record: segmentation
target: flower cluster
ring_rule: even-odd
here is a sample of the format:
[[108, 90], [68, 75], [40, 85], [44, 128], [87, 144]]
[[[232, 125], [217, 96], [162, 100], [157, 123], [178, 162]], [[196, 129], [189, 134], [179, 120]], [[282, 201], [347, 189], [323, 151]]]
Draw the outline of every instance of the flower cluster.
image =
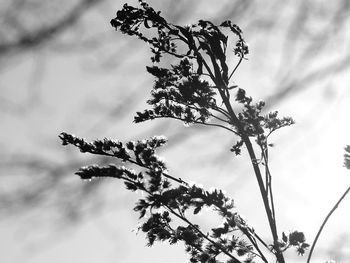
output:
[[[151, 61], [157, 63], [164, 54], [175, 56], [181, 61], [170, 68], [162, 68], [155, 66], [147, 67], [147, 71], [156, 77], [155, 85], [152, 91], [152, 98], [148, 101], [153, 107], [142, 112], [136, 112], [135, 123], [157, 118], [172, 118], [181, 120], [187, 123], [205, 123], [212, 116], [211, 109], [217, 110], [219, 108], [216, 104], [215, 96], [218, 90], [222, 92], [227, 92], [225, 87], [230, 81], [229, 70], [226, 62], [227, 36], [220, 30], [227, 28], [238, 38], [234, 49], [237, 56], [242, 60], [248, 53], [248, 48], [243, 39], [241, 29], [230, 21], [225, 21], [219, 27], [209, 21], [201, 20], [196, 24], [183, 27], [169, 23], [157, 12], [144, 1], [140, 1], [140, 9], [125, 4], [122, 10], [118, 11], [115, 18], [111, 20], [111, 24], [115, 29], [132, 36], [136, 36], [150, 45], [153, 55]], [[205, 77], [209, 77], [213, 80], [214, 84], [204, 81]], [[210, 64], [205, 60], [206, 55], [210, 58]], [[149, 30], [147, 34], [142, 32]]]
[[[140, 199], [134, 210], [140, 212], [140, 218], [144, 216], [147, 210], [151, 211], [165, 207], [166, 211], [162, 213], [152, 213], [148, 219], [140, 228], [142, 231], [147, 233], [148, 244], [151, 245], [157, 240], [162, 241], [167, 241], [172, 244], [182, 241], [185, 243], [187, 252], [191, 254], [191, 262], [218, 262], [213, 260], [220, 254], [227, 254], [231, 260], [234, 256], [241, 257], [245, 256], [246, 260], [254, 257], [253, 250], [253, 246], [239, 236], [244, 233], [242, 229], [247, 229], [248, 227], [242, 223], [242, 219], [236, 212], [232, 212], [233, 206], [233, 201], [225, 196], [221, 191], [216, 190], [210, 192], [194, 185], [190, 187], [182, 185], [178, 187], [169, 189], [164, 191], [160, 194], [154, 194], [145, 199]], [[214, 228], [210, 236], [202, 232], [199, 226], [188, 222], [186, 215], [186, 211], [193, 207], [193, 213], [197, 214], [204, 206], [214, 208], [225, 220], [224, 227]], [[173, 228], [170, 223], [172, 223], [171, 214], [189, 223], [188, 226], [180, 226]], [[235, 232], [241, 231], [240, 235], [231, 233]]]
[[[151, 46], [151, 50], [154, 55], [151, 58], [153, 62], [159, 62], [163, 54], [170, 54], [180, 58], [189, 57], [196, 58], [193, 55], [202, 50], [212, 56], [216, 56], [222, 65], [225, 64], [225, 54], [227, 41], [227, 37], [221, 32], [219, 28], [209, 21], [200, 20], [197, 24], [182, 27], [169, 23], [161, 16], [159, 11], [156, 11], [145, 2], [141, 0], [139, 0], [140, 8], [138, 8], [125, 4], [122, 10], [118, 11], [115, 18], [111, 20], [111, 25], [117, 30], [125, 34], [132, 36], [136, 36], [140, 39], [146, 42]], [[242, 33], [241, 29], [230, 21], [226, 21], [221, 24], [221, 27], [228, 28], [239, 38], [234, 49], [236, 54], [243, 57], [249, 52], [246, 44], [241, 35]], [[151, 29], [156, 30], [157, 35], [153, 37], [143, 33], [142, 30], [148, 30]], [[186, 44], [188, 49], [181, 53], [178, 53], [178, 46], [182, 43]], [[197, 57], [199, 63], [198, 72], [200, 74], [203, 61], [202, 58]]]
[[306, 251], [306, 250], [310, 245], [305, 242], [305, 238], [304, 233], [297, 231], [293, 231], [288, 234], [288, 237], [283, 231], [282, 236], [282, 240], [280, 240], [279, 245], [278, 243], [280, 249], [284, 251], [288, 249], [290, 247], [295, 247], [299, 255], [304, 255]]
[[[246, 91], [231, 83], [231, 78], [242, 61], [250, 52], [243, 38], [241, 29], [230, 21], [225, 21], [218, 26], [209, 21], [199, 20], [197, 24], [186, 26], [174, 25], [168, 22], [156, 11], [143, 1], [139, 0], [140, 7], [133, 7], [125, 4], [110, 24], [118, 31], [131, 36], [135, 36], [149, 44], [152, 52], [151, 60], [154, 64], [146, 69], [155, 79], [151, 95], [147, 102], [151, 108], [137, 113], [133, 121], [137, 123], [158, 118], [171, 118], [180, 120], [187, 124], [193, 123], [224, 128], [239, 138], [230, 150], [237, 155], [241, 153], [241, 147], [246, 146], [253, 164], [254, 172], [258, 182], [273, 239], [273, 244], [266, 243], [259, 236], [234, 209], [233, 200], [229, 198], [220, 190], [208, 191], [195, 185], [190, 185], [180, 178], [170, 175], [164, 162], [156, 153], [156, 149], [168, 141], [162, 136], [155, 136], [146, 140], [124, 142], [108, 139], [87, 142], [83, 139], [64, 132], [59, 135], [63, 145], [74, 145], [82, 152], [117, 158], [123, 162], [130, 164], [131, 168], [112, 164], [107, 166], [93, 165], [81, 168], [75, 173], [83, 179], [110, 177], [122, 180], [129, 191], [140, 191], [145, 194], [139, 199], [134, 208], [142, 222], [140, 230], [146, 233], [148, 245], [153, 245], [155, 241], [167, 241], [171, 244], [183, 241], [191, 262], [216, 263], [222, 262], [233, 263], [253, 263], [255, 259], [268, 263], [265, 255], [260, 248], [263, 247], [275, 255], [277, 262], [284, 263], [283, 252], [290, 247], [295, 247], [299, 254], [304, 254], [309, 245], [305, 241], [304, 233], [296, 231], [292, 232], [287, 236], [284, 232], [281, 240], [277, 234], [270, 173], [268, 166], [267, 139], [270, 134], [280, 128], [295, 123], [290, 117], [279, 118], [277, 111], [263, 115], [264, 102], [253, 103], [252, 98], [246, 95]], [[199, 216], [204, 207], [216, 212], [223, 220], [223, 224], [205, 233], [200, 227], [192, 222], [189, 217]], [[236, 67], [230, 71], [227, 62], [228, 36], [226, 30], [237, 39], [232, 49], [238, 60]], [[163, 55], [170, 55], [177, 60], [171, 65], [161, 67], [157, 65]], [[256, 157], [250, 139], [255, 139], [261, 150], [261, 162]], [[345, 158], [345, 166], [350, 167], [350, 150], [348, 146]], [[265, 179], [260, 172], [260, 163], [265, 165]], [[236, 91], [235, 101], [231, 101], [230, 97], [232, 90]]]
[[172, 69], [162, 68], [155, 66], [151, 67], [147, 67], [147, 71], [157, 78], [151, 93], [152, 97], [147, 103], [153, 106], [153, 110], [146, 110], [143, 112], [138, 112], [134, 122], [139, 122], [156, 118], [167, 118], [165, 117], [180, 119], [187, 123], [201, 122], [203, 123], [207, 121], [210, 116], [210, 108], [216, 107], [214, 97], [216, 93], [207, 81], [201, 80], [199, 75], [192, 71], [193, 65], [187, 58], [183, 58], [178, 65], [172, 66]]
[[253, 103], [253, 99], [249, 96], [246, 95], [246, 91], [238, 87], [235, 100], [242, 105], [242, 109], [237, 115], [238, 122], [234, 124], [238, 134], [241, 135], [241, 139], [240, 139], [231, 147], [231, 151], [238, 155], [241, 153], [241, 149], [244, 144], [244, 140], [242, 139], [242, 135], [250, 137], [255, 137], [258, 144], [262, 149], [266, 149], [267, 145], [267, 138], [275, 131], [283, 127], [289, 126], [294, 124], [294, 120], [290, 117], [278, 117], [278, 111], [271, 112], [267, 114], [262, 113], [265, 105], [265, 101], [260, 101], [256, 103]]
[[135, 158], [137, 163], [143, 166], [158, 166], [165, 170], [164, 165], [155, 154], [155, 149], [165, 144], [168, 140], [163, 136], [154, 136], [147, 140], [141, 140], [136, 142], [130, 141], [125, 144], [119, 141], [105, 138], [102, 140], [95, 140], [89, 143], [85, 141], [86, 140], [67, 133], [63, 132], [58, 136], [62, 141], [62, 145], [73, 145], [80, 149], [80, 151], [84, 153], [86, 152], [94, 154], [106, 155], [107, 156], [116, 157], [124, 161], [128, 160], [130, 161], [132, 157], [130, 153], [131, 151]]
[[[131, 191], [142, 191], [146, 194], [136, 203], [134, 210], [139, 212], [139, 219], [146, 218], [139, 229], [145, 232], [150, 247], [156, 241], [168, 241], [171, 245], [183, 240], [187, 252], [190, 253], [190, 262], [218, 262], [215, 257], [222, 255], [227, 257], [228, 262], [251, 262], [256, 255], [253, 245], [246, 241], [249, 240], [255, 242], [254, 233], [234, 210], [233, 200], [225, 196], [221, 190], [207, 191], [195, 185], [191, 186], [182, 180], [171, 176], [167, 172], [165, 164], [155, 153], [155, 149], [166, 143], [166, 139], [162, 137], [153, 137], [149, 140], [122, 142], [105, 139], [88, 142], [81, 138], [62, 132], [59, 137], [64, 145], [72, 144], [84, 152], [115, 157], [140, 167], [141, 171], [137, 171], [123, 166], [119, 167], [113, 164], [106, 166], [93, 165], [80, 168], [76, 173], [83, 179], [88, 179], [108, 177], [119, 179], [123, 181], [127, 189]], [[188, 218], [188, 212], [197, 215], [206, 206], [219, 214], [224, 220], [224, 225], [211, 230], [211, 234], [205, 234], [198, 225], [191, 223]], [[173, 224], [174, 218], [180, 219], [185, 224], [179, 225]], [[178, 185], [172, 187], [171, 182]]]
[[252, 98], [247, 96], [245, 90], [239, 88], [236, 95], [236, 100], [244, 106], [243, 110], [238, 115], [239, 120], [242, 125], [244, 133], [254, 137], [264, 134], [267, 138], [271, 133], [280, 128], [294, 124], [294, 120], [289, 117], [278, 118], [278, 111], [271, 112], [266, 115], [261, 114], [265, 104], [262, 100], [255, 104], [252, 103]]

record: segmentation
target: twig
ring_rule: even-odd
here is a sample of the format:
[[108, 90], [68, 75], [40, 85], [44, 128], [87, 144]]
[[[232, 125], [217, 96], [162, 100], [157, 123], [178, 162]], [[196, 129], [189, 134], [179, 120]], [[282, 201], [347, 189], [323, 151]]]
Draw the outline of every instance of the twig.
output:
[[[225, 126], [219, 124], [209, 123], [205, 123], [197, 121], [193, 121], [194, 124], [198, 124], [202, 125], [207, 126], [219, 127], [227, 130], [237, 135], [238, 135], [237, 132]], [[182, 121], [186, 121], [185, 120], [179, 117], [171, 116], [157, 116], [155, 117], [154, 118], [154, 119], [163, 118], [169, 118], [178, 120]]]
[[173, 210], [173, 209], [166, 205], [164, 205], [168, 210], [180, 219], [182, 220], [195, 229], [199, 235], [200, 235], [209, 242], [211, 243], [229, 257], [236, 263], [243, 263], [231, 254], [225, 249], [214, 241], [212, 240], [206, 235], [196, 226], [193, 224], [186, 218], [182, 216]]
[[264, 255], [261, 251], [256, 241], [252, 235], [251, 236], [249, 232], [245, 233], [246, 232], [241, 230], [247, 237], [258, 252], [260, 254], [255, 254], [258, 255], [265, 263], [269, 263], [268, 262]]
[[330, 211], [324, 220], [312, 244], [309, 255], [306, 263], [309, 263], [311, 259], [313, 251], [320, 235], [323, 230], [324, 227], [328, 220], [336, 209], [337, 209], [339, 205], [343, 200], [347, 194], [348, 194], [350, 190], [350, 185], [347, 189], [337, 202]]
[[239, 61], [231, 73], [228, 79], [229, 80], [230, 80], [234, 73], [237, 69], [241, 63], [243, 59], [242, 55], [241, 57], [240, 55], [240, 60]]

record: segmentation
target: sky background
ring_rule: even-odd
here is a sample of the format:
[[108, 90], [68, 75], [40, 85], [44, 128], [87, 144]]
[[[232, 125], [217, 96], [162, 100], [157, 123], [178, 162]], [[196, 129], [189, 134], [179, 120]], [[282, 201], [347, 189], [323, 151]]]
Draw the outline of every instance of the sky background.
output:
[[[134, 113], [144, 109], [154, 79], [146, 73], [145, 66], [151, 64], [148, 47], [135, 39], [131, 39], [115, 31], [108, 23], [125, 1], [93, 0], [55, 1], [23, 0], [6, 0], [0, 4], [0, 148], [0, 263], [80, 262], [90, 263], [101, 262], [187, 262], [182, 245], [157, 244], [152, 248], [148, 248], [142, 233], [137, 234], [138, 216], [131, 209], [139, 196], [127, 192], [120, 182], [113, 180], [81, 181], [74, 173], [80, 166], [96, 163], [102, 164], [111, 161], [80, 153], [71, 147], [62, 147], [58, 138], [60, 132], [65, 131], [90, 140], [109, 137], [123, 141], [163, 134], [169, 138], [169, 144], [161, 149], [160, 154], [165, 159], [172, 174], [207, 187], [219, 187], [235, 200], [237, 211], [245, 216], [250, 224], [268, 240], [267, 224], [252, 169], [246, 162], [247, 156], [234, 157], [229, 150], [235, 140], [224, 131], [193, 126], [187, 127], [176, 121], [155, 121], [139, 124], [132, 123]], [[155, 1], [148, 1], [172, 23], [186, 24], [194, 23], [199, 19], [210, 19], [217, 23], [230, 19], [242, 28], [251, 52], [237, 72], [234, 81], [257, 100], [266, 100], [268, 110], [279, 110], [280, 114], [293, 117], [297, 124], [278, 131], [270, 138], [275, 145], [270, 152], [270, 156], [279, 231], [299, 230], [305, 232], [307, 240], [311, 243], [324, 217], [349, 184], [349, 171], [343, 167], [343, 148], [350, 143], [350, 91], [349, 87], [350, 45], [349, 23], [350, 3], [346, 0], [330, 1], [228, 1]], [[314, 261], [321, 262], [331, 258], [344, 263], [350, 261], [350, 197], [343, 202], [327, 225], [316, 248]], [[214, 227], [220, 223], [203, 214], [198, 223]], [[290, 262], [305, 262], [305, 258], [297, 257], [293, 250], [286, 254]], [[135, 6], [137, 1], [128, 1]]]

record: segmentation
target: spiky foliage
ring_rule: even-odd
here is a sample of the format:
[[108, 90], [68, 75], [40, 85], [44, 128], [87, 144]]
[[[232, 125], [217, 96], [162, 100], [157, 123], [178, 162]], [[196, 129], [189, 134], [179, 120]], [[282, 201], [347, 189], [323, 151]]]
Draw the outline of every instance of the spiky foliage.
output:
[[[146, 140], [123, 142], [106, 139], [90, 142], [66, 133], [59, 134], [64, 145], [74, 145], [84, 152], [118, 158], [130, 167], [112, 165], [102, 167], [95, 165], [81, 168], [76, 174], [85, 179], [112, 177], [123, 181], [128, 191], [144, 191], [144, 195], [136, 204], [134, 210], [138, 212], [142, 222], [140, 230], [146, 233], [148, 245], [153, 245], [155, 241], [167, 241], [171, 244], [183, 241], [191, 262], [220, 262], [237, 263], [268, 262], [266, 254], [273, 254], [279, 263], [284, 263], [283, 252], [290, 247], [296, 247], [299, 254], [303, 254], [308, 246], [302, 232], [294, 231], [279, 238], [276, 224], [270, 171], [268, 165], [268, 138], [275, 130], [295, 123], [290, 117], [279, 118], [277, 111], [269, 113], [264, 112], [264, 101], [254, 102], [244, 89], [239, 87], [231, 80], [239, 66], [249, 53], [248, 47], [242, 36], [242, 30], [230, 21], [224, 21], [218, 26], [209, 21], [200, 20], [195, 25], [181, 26], [170, 23], [144, 1], [139, 1], [140, 7], [135, 7], [125, 4], [110, 24], [118, 31], [138, 38], [149, 45], [152, 53], [151, 60], [153, 65], [147, 67], [148, 73], [154, 76], [155, 80], [148, 103], [150, 108], [136, 113], [134, 120], [136, 123], [159, 118], [170, 118], [182, 121], [186, 124], [197, 124], [225, 129], [236, 138], [231, 150], [238, 156], [244, 146], [249, 154], [264, 206], [273, 240], [265, 242], [234, 208], [233, 200], [219, 190], [208, 191], [196, 185], [190, 185], [182, 179], [170, 174], [161, 158], [156, 155], [156, 149], [166, 143], [165, 137], [153, 137]], [[206, 231], [192, 221], [193, 217], [201, 216], [204, 206], [217, 213], [223, 220], [223, 224]], [[175, 62], [170, 65], [162, 67], [158, 64], [165, 55], [172, 57]], [[255, 152], [251, 140], [258, 145], [260, 159]], [[235, 57], [236, 63], [232, 68], [232, 64]], [[234, 56], [228, 60], [230, 52]], [[233, 43], [229, 37], [234, 37]], [[265, 170], [264, 177], [261, 169]]]

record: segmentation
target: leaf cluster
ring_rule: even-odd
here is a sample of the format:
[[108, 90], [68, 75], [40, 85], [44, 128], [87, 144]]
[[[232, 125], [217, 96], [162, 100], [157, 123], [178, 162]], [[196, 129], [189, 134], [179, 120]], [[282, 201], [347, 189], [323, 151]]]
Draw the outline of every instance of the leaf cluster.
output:
[[183, 58], [179, 64], [174, 66], [170, 69], [164, 68], [160, 68], [156, 66], [151, 67], [147, 67], [147, 71], [157, 78], [156, 79], [152, 92], [151, 91], [152, 98], [148, 100], [148, 104], [152, 105], [152, 110], [146, 110], [143, 112], [138, 112], [134, 121], [137, 122], [135, 123], [157, 118], [174, 118], [182, 120], [187, 123], [195, 123], [199, 122], [204, 123], [210, 118], [210, 109], [216, 107], [214, 96], [216, 94], [214, 89], [206, 80], [201, 80], [199, 75], [193, 72], [193, 65], [187, 58]]
[[[165, 144], [167, 140], [161, 136], [155, 136], [147, 140], [131, 141], [125, 143], [107, 138], [91, 142], [64, 132], [59, 135], [63, 145], [74, 145], [82, 152], [118, 158], [132, 167], [118, 166], [113, 164], [106, 166], [93, 165], [82, 168], [75, 173], [83, 179], [110, 177], [122, 180], [128, 190], [145, 194], [139, 199], [134, 208], [142, 222], [140, 230], [146, 234], [148, 245], [153, 245], [157, 241], [167, 241], [172, 244], [182, 241], [185, 245], [185, 250], [190, 256], [190, 262], [205, 262], [252, 263], [257, 258], [268, 263], [261, 247], [273, 253], [279, 263], [284, 263], [282, 252], [293, 246], [301, 256], [308, 247], [302, 232], [295, 231], [287, 235], [282, 233], [282, 239], [278, 239], [271, 183], [271, 176], [268, 165], [268, 137], [276, 130], [294, 123], [293, 119], [288, 117], [279, 118], [277, 112], [264, 113], [264, 101], [254, 102], [245, 90], [230, 82], [233, 75], [242, 61], [250, 52], [242, 36], [242, 30], [230, 21], [225, 21], [218, 26], [209, 21], [199, 20], [198, 23], [186, 26], [173, 25], [165, 20], [160, 13], [143, 1], [139, 0], [140, 7], [135, 7], [125, 4], [110, 24], [118, 31], [131, 36], [135, 36], [148, 44], [151, 48], [153, 65], [146, 68], [155, 79], [148, 103], [151, 108], [137, 113], [134, 119], [136, 123], [159, 118], [170, 118], [179, 120], [187, 124], [198, 124], [222, 128], [230, 132], [238, 141], [230, 148], [232, 152], [239, 156], [243, 146], [247, 147], [259, 185], [273, 238], [272, 244], [267, 244], [259, 236], [235, 210], [233, 200], [229, 198], [220, 190], [207, 191], [197, 185], [190, 185], [182, 179], [170, 175], [164, 162], [156, 153], [157, 148]], [[204, 207], [216, 212], [223, 220], [223, 224], [205, 233], [198, 224], [192, 223], [192, 217], [200, 216]], [[229, 36], [225, 32], [233, 34], [236, 39], [232, 50], [238, 61], [235, 67], [230, 71], [227, 51], [230, 47]], [[176, 60], [172, 65], [162, 67], [157, 64], [165, 54], [171, 56]], [[256, 157], [250, 141], [252, 137], [260, 147], [261, 153], [260, 163]], [[345, 156], [345, 165], [350, 167], [350, 149]], [[265, 169], [265, 178], [263, 179], [260, 170], [261, 163]], [[231, 102], [231, 93], [235, 95]]]
[[[81, 138], [65, 133], [59, 135], [63, 145], [73, 145], [85, 152], [115, 157], [140, 167], [141, 171], [137, 171], [123, 166], [119, 167], [113, 164], [106, 166], [93, 165], [81, 168], [75, 173], [82, 178], [90, 180], [94, 178], [110, 177], [122, 180], [129, 191], [141, 191], [145, 193], [144, 197], [139, 199], [134, 208], [139, 214], [139, 219], [146, 219], [139, 229], [145, 232], [150, 247], [156, 241], [168, 241], [171, 245], [183, 240], [187, 252], [190, 253], [190, 262], [221, 262], [216, 259], [220, 254], [226, 256], [228, 262], [251, 262], [256, 255], [253, 245], [245, 240], [255, 240], [254, 232], [234, 210], [234, 204], [233, 200], [225, 196], [221, 190], [207, 191], [195, 185], [191, 186], [181, 179], [170, 176], [167, 172], [164, 162], [156, 155], [155, 150], [166, 142], [165, 137], [153, 137], [149, 139], [135, 142], [131, 141], [124, 143], [107, 139], [88, 142]], [[205, 207], [210, 208], [223, 218], [224, 222], [223, 226], [211, 229], [211, 233], [204, 233], [198, 225], [192, 223], [188, 218], [188, 214], [197, 215]], [[175, 218], [179, 220], [184, 224], [178, 225], [172, 224]]]
[[279, 243], [279, 249], [281, 249], [283, 251], [287, 250], [288, 248], [292, 247], [296, 248], [298, 255], [304, 255], [306, 251], [306, 250], [310, 245], [306, 243], [306, 241], [305, 236], [303, 232], [296, 231], [292, 231], [287, 235], [283, 231], [282, 236], [282, 238]]

